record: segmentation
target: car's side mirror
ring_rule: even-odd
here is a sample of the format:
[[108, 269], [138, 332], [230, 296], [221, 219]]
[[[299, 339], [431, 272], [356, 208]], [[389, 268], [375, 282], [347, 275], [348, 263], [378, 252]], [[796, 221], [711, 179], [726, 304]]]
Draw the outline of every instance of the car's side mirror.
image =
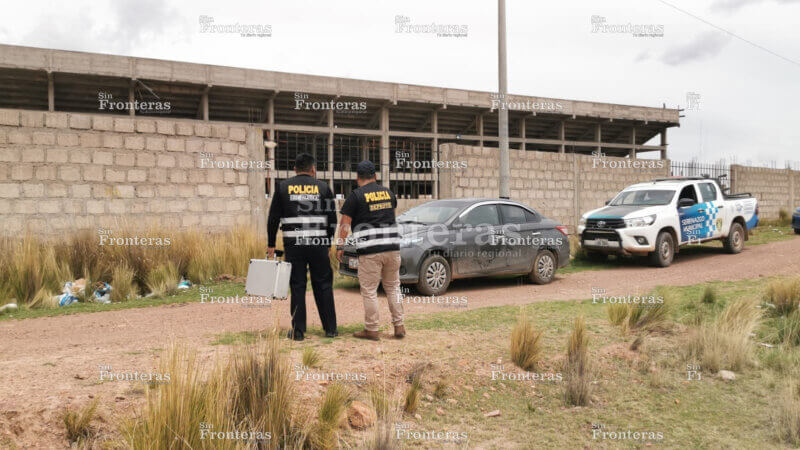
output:
[[605, 200], [605, 204], [606, 206], [609, 205], [610, 201], [611, 203], [611, 200], [607, 200], [606, 202]]
[[696, 204], [695, 200], [694, 200], [690, 198], [681, 198], [680, 200], [679, 198], [678, 206], [679, 208], [683, 208], [690, 207]]
[[459, 229], [463, 227], [463, 223], [460, 222], [460, 221], [456, 221], [451, 224], [451, 228], [455, 229]]

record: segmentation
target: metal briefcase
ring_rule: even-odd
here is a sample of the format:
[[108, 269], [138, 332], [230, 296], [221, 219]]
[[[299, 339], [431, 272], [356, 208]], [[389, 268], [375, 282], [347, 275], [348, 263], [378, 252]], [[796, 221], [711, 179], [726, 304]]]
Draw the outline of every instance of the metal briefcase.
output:
[[251, 259], [248, 270], [245, 289], [248, 295], [261, 296], [271, 298], [284, 299], [288, 297], [290, 276], [291, 272], [291, 263], [275, 259], [271, 260], [263, 259]]

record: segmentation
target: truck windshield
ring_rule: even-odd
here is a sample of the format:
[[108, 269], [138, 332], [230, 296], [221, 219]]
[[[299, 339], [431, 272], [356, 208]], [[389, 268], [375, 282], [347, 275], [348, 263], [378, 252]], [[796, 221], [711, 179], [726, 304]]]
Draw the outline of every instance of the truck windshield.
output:
[[666, 205], [670, 203], [675, 194], [675, 190], [631, 190], [622, 192], [608, 204], [611, 206], [649, 206]]

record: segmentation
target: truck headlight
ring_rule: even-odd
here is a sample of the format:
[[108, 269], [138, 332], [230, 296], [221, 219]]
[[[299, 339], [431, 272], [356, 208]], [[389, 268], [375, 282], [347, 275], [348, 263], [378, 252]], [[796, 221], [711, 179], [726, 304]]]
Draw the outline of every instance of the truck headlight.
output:
[[586, 217], [581, 217], [579, 220], [579, 225], [581, 226], [585, 226], [586, 224]]
[[400, 246], [401, 248], [405, 248], [414, 246], [414, 245], [422, 242], [424, 238], [420, 237], [416, 237], [418, 238], [407, 238], [401, 239]]
[[626, 227], [630, 228], [637, 227], [643, 227], [652, 225], [655, 221], [657, 215], [652, 215], [648, 216], [640, 217], [628, 219], [624, 219]]

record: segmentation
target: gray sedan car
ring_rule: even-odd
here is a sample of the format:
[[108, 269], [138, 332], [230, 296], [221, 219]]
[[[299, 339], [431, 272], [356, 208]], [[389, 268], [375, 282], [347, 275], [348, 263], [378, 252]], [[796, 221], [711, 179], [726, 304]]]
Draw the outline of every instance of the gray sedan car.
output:
[[[403, 284], [415, 284], [418, 291], [424, 295], [442, 295], [453, 279], [500, 275], [528, 274], [531, 283], [544, 284], [551, 282], [557, 269], [568, 264], [570, 251], [566, 227], [515, 201], [500, 199], [450, 199], [432, 201], [413, 208], [397, 217], [402, 236], [400, 277]], [[339, 271], [343, 275], [357, 277], [358, 259], [353, 246], [346, 246]]]

